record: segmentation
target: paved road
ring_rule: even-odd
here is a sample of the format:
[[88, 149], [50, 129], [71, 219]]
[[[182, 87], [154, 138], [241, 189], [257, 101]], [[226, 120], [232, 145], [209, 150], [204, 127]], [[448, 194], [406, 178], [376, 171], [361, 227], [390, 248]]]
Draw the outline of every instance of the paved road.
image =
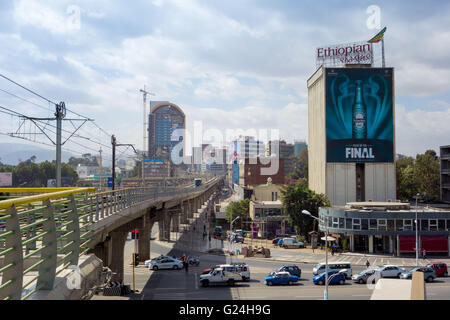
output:
[[[271, 271], [286, 263], [278, 261], [269, 261], [262, 259], [245, 258], [245, 262], [250, 266], [252, 280], [247, 283], [240, 283], [233, 287], [219, 286], [204, 288], [199, 286], [198, 279], [202, 269], [221, 263], [230, 262], [238, 262], [235, 257], [200, 254], [201, 263], [199, 267], [190, 267], [188, 274], [183, 270], [166, 270], [152, 271], [140, 265], [136, 270], [136, 287], [141, 292], [132, 296], [131, 299], [154, 300], [319, 300], [323, 299], [324, 286], [317, 286], [312, 283], [312, 269], [314, 265], [302, 263], [298, 264], [302, 271], [302, 277], [298, 284], [291, 286], [277, 286], [269, 287], [264, 284], [264, 277]], [[329, 299], [348, 300], [369, 300], [373, 292], [365, 285], [355, 284], [349, 281], [344, 285], [334, 285], [329, 287]], [[426, 285], [428, 299], [450, 299], [450, 278], [440, 278], [433, 283]], [[152, 257], [160, 254], [179, 255], [184, 254], [181, 251], [169, 248], [156, 242], [152, 242]], [[127, 265], [125, 281], [130, 284], [132, 279], [130, 272], [131, 268]], [[352, 273], [357, 273], [363, 270], [363, 266], [355, 266]], [[131, 240], [127, 245], [130, 251], [132, 247]]]

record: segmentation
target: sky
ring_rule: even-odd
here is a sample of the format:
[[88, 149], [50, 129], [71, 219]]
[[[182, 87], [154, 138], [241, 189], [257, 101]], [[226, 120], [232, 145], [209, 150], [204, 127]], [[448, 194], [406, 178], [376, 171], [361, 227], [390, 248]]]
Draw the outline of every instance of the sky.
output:
[[[395, 68], [395, 96], [396, 153], [412, 156], [450, 143], [450, 3], [446, 1], [330, 1], [214, 0], [92, 1], [84, 0], [5, 0], [0, 2], [0, 73], [27, 87], [54, 102], [64, 101], [68, 109], [96, 121], [87, 123], [64, 145], [64, 149], [80, 153], [95, 153], [101, 146], [105, 154], [110, 153], [110, 134], [114, 134], [120, 143], [133, 144], [140, 150], [143, 145], [143, 98], [139, 90], [145, 88], [156, 95], [148, 98], [157, 101], [169, 101], [181, 107], [186, 114], [188, 130], [193, 131], [194, 122], [201, 122], [204, 129], [217, 129], [225, 135], [226, 130], [279, 130], [279, 137], [289, 142], [308, 139], [308, 104], [307, 79], [316, 71], [315, 50], [320, 46], [369, 40], [380, 30], [376, 28], [387, 26], [385, 37], [386, 66]], [[55, 106], [0, 78], [0, 105], [32, 117], [51, 117]], [[26, 143], [3, 134], [17, 131], [20, 126], [20, 119], [0, 113], [0, 142]], [[369, 25], [373, 13], [366, 10], [373, 4], [379, 8], [379, 26]], [[62, 128], [74, 131], [80, 122], [65, 121]], [[121, 147], [118, 155], [132, 155], [132, 149]], [[40, 141], [47, 140], [38, 130], [33, 136]], [[27, 122], [20, 130], [35, 131]], [[77, 118], [76, 114], [68, 113], [66, 119]], [[381, 66], [380, 58], [375, 60], [377, 66]], [[71, 134], [64, 131], [65, 139]]]

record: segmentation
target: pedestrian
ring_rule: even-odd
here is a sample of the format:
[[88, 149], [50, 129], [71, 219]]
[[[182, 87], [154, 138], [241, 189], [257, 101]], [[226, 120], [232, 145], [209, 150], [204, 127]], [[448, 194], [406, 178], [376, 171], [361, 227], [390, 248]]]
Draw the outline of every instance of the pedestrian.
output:
[[427, 253], [425, 249], [423, 249], [423, 259], [425, 260], [426, 259], [426, 255]]
[[367, 270], [369, 268], [370, 264], [369, 260], [367, 258], [366, 264]]
[[187, 273], [188, 266], [187, 265], [187, 259], [186, 254], [183, 254], [182, 259], [183, 265], [183, 269], [184, 267]]
[[206, 234], [206, 232], [203, 232], [203, 240], [205, 240]]

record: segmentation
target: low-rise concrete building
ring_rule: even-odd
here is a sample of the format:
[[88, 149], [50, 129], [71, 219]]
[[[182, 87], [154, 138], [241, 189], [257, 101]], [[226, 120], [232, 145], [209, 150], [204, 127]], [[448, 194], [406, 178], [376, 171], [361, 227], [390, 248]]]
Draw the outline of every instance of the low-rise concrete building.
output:
[[409, 203], [391, 202], [356, 202], [349, 203], [345, 206], [321, 207], [319, 211], [319, 225], [320, 231], [325, 232], [327, 228], [330, 233], [337, 236], [340, 245], [347, 243], [350, 251], [360, 252], [394, 254], [398, 256], [404, 254], [415, 254], [416, 231], [415, 224], [416, 211], [419, 220], [418, 235], [420, 254], [424, 248], [429, 254], [450, 255], [450, 210], [446, 209], [427, 207], [411, 207]]

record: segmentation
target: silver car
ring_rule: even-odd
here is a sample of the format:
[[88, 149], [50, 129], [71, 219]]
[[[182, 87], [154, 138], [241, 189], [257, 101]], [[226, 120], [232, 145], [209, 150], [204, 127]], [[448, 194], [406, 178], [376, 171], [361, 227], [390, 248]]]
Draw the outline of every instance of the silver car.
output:
[[427, 282], [434, 282], [432, 281], [436, 278], [436, 274], [435, 272], [432, 268], [426, 267], [416, 267], [414, 268], [413, 268], [407, 272], [402, 273], [400, 276], [401, 279], [411, 279], [414, 272], [423, 272], [424, 274], [424, 280]]
[[383, 265], [378, 268], [378, 270], [380, 273], [381, 278], [400, 278], [400, 275], [406, 271], [404, 268], [399, 267], [395, 265]]
[[148, 266], [150, 270], [151, 269], [155, 271], [161, 269], [172, 269], [176, 270], [184, 268], [183, 267], [183, 265], [182, 261], [176, 259], [170, 258], [163, 258], [165, 259], [157, 260], [151, 260]]

